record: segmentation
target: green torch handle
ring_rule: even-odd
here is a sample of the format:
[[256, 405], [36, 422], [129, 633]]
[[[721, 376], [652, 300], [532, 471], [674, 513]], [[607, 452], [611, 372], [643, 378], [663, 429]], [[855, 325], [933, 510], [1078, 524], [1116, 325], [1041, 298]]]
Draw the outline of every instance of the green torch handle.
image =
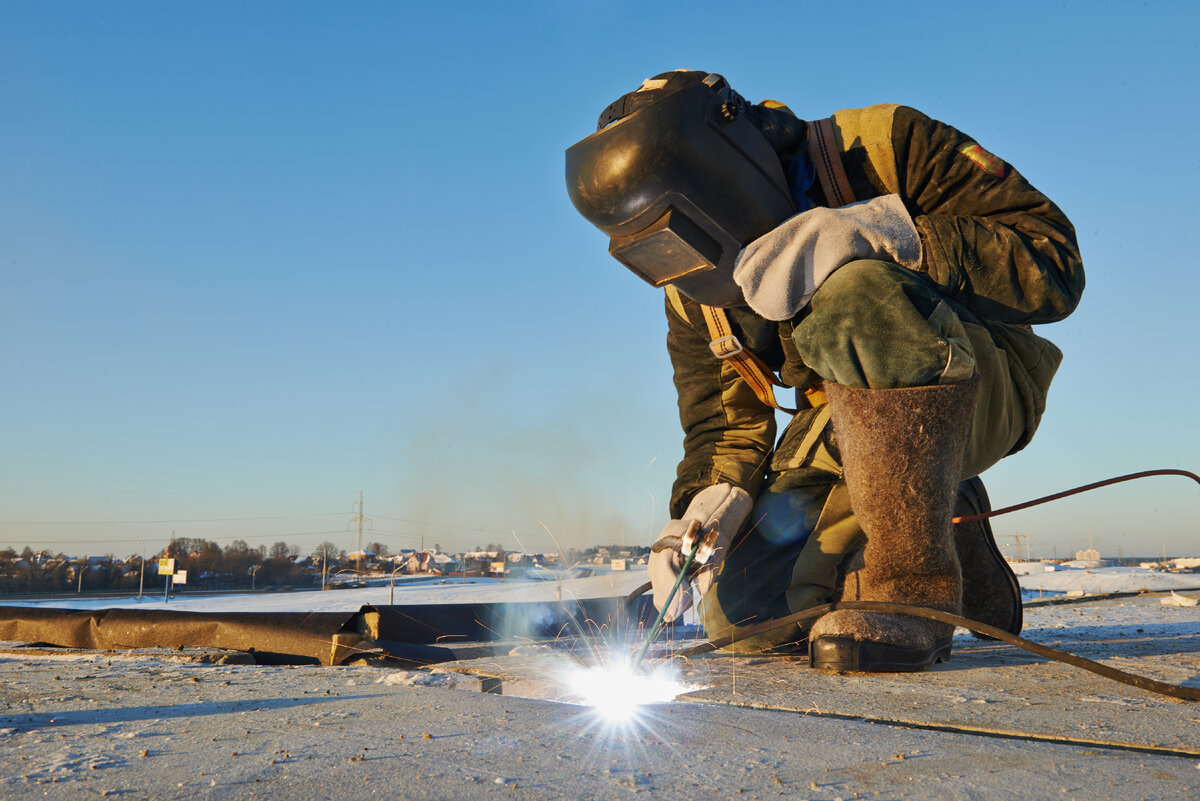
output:
[[702, 540], [697, 536], [695, 544], [688, 555], [670, 592], [662, 606], [656, 619], [649, 631], [645, 642], [633, 663], [632, 669], [636, 672], [644, 659], [663, 622], [666, 612], [680, 588], [697, 554]]

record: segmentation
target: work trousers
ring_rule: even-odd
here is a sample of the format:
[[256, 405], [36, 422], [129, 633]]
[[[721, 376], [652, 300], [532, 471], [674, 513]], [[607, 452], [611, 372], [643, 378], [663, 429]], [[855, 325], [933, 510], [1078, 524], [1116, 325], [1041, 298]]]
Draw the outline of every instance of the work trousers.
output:
[[[1028, 442], [1041, 416], [1050, 382], [1062, 356], [1051, 343], [1015, 326], [985, 323], [943, 293], [927, 277], [886, 261], [855, 261], [840, 268], [825, 281], [795, 321], [791, 338], [804, 362], [826, 380], [853, 387], [882, 390], [956, 383], [979, 375], [980, 388], [961, 478], [973, 477]], [[708, 636], [715, 637], [834, 600], [843, 561], [866, 543], [851, 506], [826, 404], [799, 413], [785, 430], [773, 456], [764, 491], [758, 497], [745, 532], [734, 542], [713, 586], [698, 608]], [[807, 625], [737, 641], [733, 650], [752, 652], [783, 648], [804, 642]]]

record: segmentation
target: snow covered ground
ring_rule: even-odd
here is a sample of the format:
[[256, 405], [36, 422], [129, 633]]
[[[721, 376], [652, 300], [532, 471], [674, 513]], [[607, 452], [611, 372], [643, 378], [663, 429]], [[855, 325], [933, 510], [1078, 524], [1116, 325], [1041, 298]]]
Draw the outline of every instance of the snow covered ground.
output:
[[1048, 596], [1070, 593], [1096, 594], [1145, 591], [1160, 592], [1172, 590], [1200, 589], [1200, 574], [1174, 573], [1156, 571], [1135, 567], [1110, 567], [1074, 568], [1057, 565], [1052, 572], [1033, 572], [1019, 576], [1019, 582], [1027, 597]]
[[[487, 579], [437, 579], [397, 584], [391, 596], [387, 586], [339, 590], [193, 596], [178, 594], [164, 605], [161, 594], [147, 594], [138, 600], [137, 596], [46, 600], [0, 601], [0, 605], [41, 606], [78, 609], [119, 608], [170, 609], [180, 611], [219, 612], [253, 611], [270, 612], [309, 611], [325, 612], [356, 611], [365, 605], [387, 605], [391, 597], [398, 606], [449, 603], [551, 602], [559, 600], [625, 596], [647, 580], [644, 571], [636, 570], [561, 581]], [[1131, 567], [1072, 568], [1044, 563], [1019, 563], [1016, 567], [1025, 600], [1074, 593], [1096, 594], [1101, 593], [1200, 589], [1200, 574], [1176, 574]]]
[[[193, 596], [180, 593], [164, 604], [162, 594], [146, 594], [140, 600], [137, 596], [69, 599], [5, 601], [0, 597], [0, 605], [85, 609], [118, 608], [163, 609], [203, 612], [325, 612], [356, 611], [365, 605], [389, 605], [389, 586], [338, 590]], [[549, 580], [459, 579], [437, 579], [425, 582], [398, 583], [394, 589], [394, 604], [401, 605], [460, 603], [550, 602], [561, 600], [625, 596], [647, 580], [643, 571], [619, 571], [603, 575], [570, 579], [559, 582]]]
[[[481, 679], [455, 673], [363, 667], [285, 667], [189, 663], [184, 653], [28, 653], [12, 647], [0, 656], [0, 797], [78, 799], [80, 794], [181, 801], [390, 797], [585, 801], [642, 796], [668, 801], [713, 796], [713, 787], [730, 788], [729, 797], [966, 799], [1070, 799], [1200, 798], [1199, 722], [1193, 706], [1162, 699], [959, 633], [952, 662], [921, 675], [841, 676], [819, 673], [789, 662], [716, 655], [687, 663], [704, 680], [688, 698], [647, 708], [643, 724], [606, 729], [594, 711], [521, 696], [521, 681], [547, 680], [545, 669], [504, 676], [504, 695], [482, 693]], [[1164, 681], [1195, 686], [1200, 679], [1200, 607], [1165, 606], [1154, 596], [1025, 608], [1026, 637]], [[646, 580], [642, 571], [561, 581], [437, 580], [395, 586], [396, 604], [546, 601], [626, 595]], [[355, 611], [365, 604], [388, 604], [387, 586], [345, 590], [174, 597], [165, 608], [192, 611]], [[1075, 568], [1021, 576], [1026, 598], [1068, 592], [1131, 592], [1200, 586], [1200, 576], [1126, 568]], [[164, 608], [160, 594], [141, 598], [58, 599], [22, 604], [82, 608]], [[523, 646], [507, 656], [524, 658]]]
[[[908, 801], [1057, 798], [1081, 801], [1200, 798], [1196, 705], [1166, 700], [963, 636], [950, 663], [920, 675], [844, 676], [818, 673], [791, 662], [721, 656], [692, 663], [707, 670], [707, 696], [649, 708], [636, 726], [608, 727], [586, 709], [515, 696], [472, 692], [445, 681], [446, 674], [359, 667], [286, 667], [189, 663], [183, 655], [3, 653], [0, 664], [0, 797], [72, 800], [97, 796], [187, 801], [355, 799], [359, 798], [601, 801], [639, 797], [670, 801], [698, 798], [904, 799]], [[1200, 632], [1200, 608], [1162, 607], [1154, 597], [1026, 609], [1027, 632], [1032, 638], [1164, 680], [1196, 686], [1200, 665], [1193, 643]], [[312, 595], [353, 595], [350, 590]]]

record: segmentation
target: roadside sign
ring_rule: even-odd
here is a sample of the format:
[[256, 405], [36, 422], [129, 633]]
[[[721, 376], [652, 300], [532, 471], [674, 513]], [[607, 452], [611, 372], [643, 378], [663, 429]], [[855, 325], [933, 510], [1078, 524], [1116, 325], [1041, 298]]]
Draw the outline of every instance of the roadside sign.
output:
[[627, 569], [626, 559], [622, 558], [615, 558], [611, 560], [611, 569], [614, 571], [626, 571]]
[[158, 561], [158, 575], [172, 575], [175, 571], [175, 558], [160, 558]]
[[173, 583], [178, 584], [187, 584], [187, 570], [178, 570], [173, 575]]

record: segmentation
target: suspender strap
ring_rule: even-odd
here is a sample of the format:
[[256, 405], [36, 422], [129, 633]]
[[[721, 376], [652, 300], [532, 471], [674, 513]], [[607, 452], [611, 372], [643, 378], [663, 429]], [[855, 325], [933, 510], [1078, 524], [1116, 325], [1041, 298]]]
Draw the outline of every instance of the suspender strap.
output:
[[815, 166], [818, 178], [825, 196], [831, 207], [840, 207], [856, 201], [848, 179], [838, 150], [833, 124], [831, 118], [809, 123], [809, 156]]
[[748, 384], [761, 402], [768, 406], [794, 415], [797, 410], [780, 405], [774, 394], [773, 386], [786, 387], [769, 367], [751, 351], [745, 348], [733, 333], [726, 313], [724, 309], [701, 305], [704, 317], [710, 336], [710, 348], [717, 358], [728, 362]]

